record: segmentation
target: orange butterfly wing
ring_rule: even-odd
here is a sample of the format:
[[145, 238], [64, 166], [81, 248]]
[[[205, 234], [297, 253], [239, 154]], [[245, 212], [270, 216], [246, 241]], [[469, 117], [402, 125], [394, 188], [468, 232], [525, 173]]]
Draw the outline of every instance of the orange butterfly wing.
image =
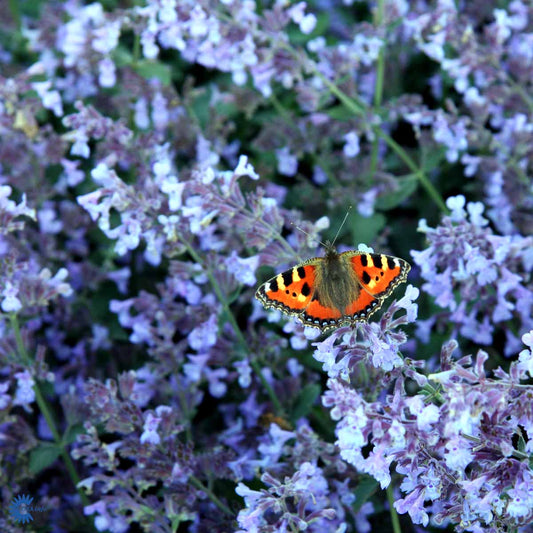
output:
[[[276, 308], [287, 314], [299, 315], [310, 305], [314, 290], [316, 274], [316, 266], [313, 264], [306, 264], [298, 265], [274, 277], [259, 287], [255, 296], [266, 308]], [[317, 263], [323, 259], [316, 258]]]
[[337, 327], [343, 314], [337, 309], [332, 307], [327, 307], [323, 305], [316, 299], [312, 299], [305, 311], [299, 317], [305, 325], [319, 328], [323, 330], [330, 328]]
[[380, 308], [384, 300], [394, 289], [398, 285], [406, 280], [410, 265], [402, 259], [382, 254], [348, 251], [339, 255], [339, 259], [346, 267], [346, 275], [355, 276], [359, 290], [354, 293], [354, 300], [347, 305], [343, 313], [337, 308], [324, 306], [316, 299], [312, 298], [307, 308], [299, 317], [305, 324], [325, 330], [337, 327], [344, 323], [351, 323], [359, 321], [364, 321], [372, 314]]
[[348, 258], [358, 279], [364, 291], [377, 298], [386, 298], [394, 289], [399, 284], [406, 281], [410, 268], [409, 263], [402, 259], [382, 254], [357, 252], [349, 252], [340, 253], [341, 259]]
[[344, 252], [341, 256], [349, 260], [355, 274], [362, 289], [357, 298], [346, 310], [346, 314], [351, 316], [353, 321], [365, 320], [382, 306], [384, 299], [390, 295], [397, 285], [406, 281], [410, 268], [409, 263], [402, 259], [382, 254], [358, 252]]
[[[328, 292], [335, 287], [323, 283], [324, 269], [328, 268], [328, 263], [322, 258], [315, 258], [275, 276], [258, 288], [256, 298], [267, 308], [276, 308], [289, 315], [296, 315], [305, 325], [319, 328], [323, 331], [340, 326], [341, 324], [367, 320], [370, 315], [380, 308], [385, 298], [391, 294], [395, 287], [406, 280], [411, 265], [402, 259], [381, 254], [352, 251], [345, 252], [338, 255], [332, 250], [333, 260], [336, 256], [344, 267], [343, 275], [353, 277], [354, 284], [353, 298], [343, 310], [333, 306], [327, 306], [320, 302], [320, 294]], [[317, 269], [322, 269], [319, 273], [317, 277]]]
[[364, 290], [361, 290], [356, 300], [349, 305], [346, 310], [346, 314], [351, 321], [363, 321], [381, 306], [381, 301]]

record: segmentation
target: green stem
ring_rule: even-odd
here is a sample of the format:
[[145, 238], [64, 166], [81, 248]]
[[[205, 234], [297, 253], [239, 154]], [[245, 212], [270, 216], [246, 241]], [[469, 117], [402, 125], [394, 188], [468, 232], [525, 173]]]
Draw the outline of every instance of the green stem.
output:
[[214, 494], [212, 490], [203, 485], [201, 481], [192, 474], [189, 478], [189, 482], [196, 488], [206, 493], [213, 503], [224, 513], [229, 516], [234, 516], [234, 513]]
[[213, 289], [219, 301], [222, 306], [233, 329], [239, 343], [244, 350], [248, 351], [247, 343], [239, 327], [233, 314], [230, 309], [226, 299], [222, 293], [212, 271], [185, 239], [180, 238], [180, 240], [196, 263], [202, 265]]
[[[234, 331], [238, 341], [242, 348], [246, 353], [250, 352], [246, 341], [228, 304], [227, 300], [224, 296], [211, 270], [185, 239], [180, 238], [180, 240], [186, 248], [188, 252], [194, 260], [196, 262], [204, 267], [204, 270], [217, 297]], [[251, 360], [250, 364], [266, 390], [269, 397], [274, 407], [275, 412], [279, 416], [285, 417], [285, 413], [274, 391], [265, 378], [259, 365], [255, 360]]]
[[[376, 68], [376, 81], [374, 95], [374, 106], [377, 110], [381, 106], [383, 94], [385, 65], [385, 44], [380, 48]], [[375, 26], [379, 26], [383, 23], [384, 7], [384, 0], [379, 0], [377, 6], [375, 20]]]
[[396, 510], [394, 507], [394, 499], [392, 483], [390, 483], [386, 490], [388, 502], [389, 502], [390, 512], [393, 531], [395, 533], [401, 533], [401, 529], [398, 515]]
[[437, 190], [433, 185], [422, 169], [417, 166], [404, 149], [382, 130], [378, 126], [373, 126], [374, 132], [385, 141], [388, 146], [393, 149], [400, 158], [417, 177], [426, 191], [436, 204], [438, 205], [442, 212], [448, 214], [449, 210]]
[[132, 53], [133, 64], [136, 65], [139, 61], [141, 57], [141, 48], [140, 37], [141, 36], [136, 33], [134, 35]]
[[286, 414], [274, 391], [264, 376], [261, 368], [256, 360], [251, 360], [250, 364], [256, 374], [259, 378], [263, 386], [266, 390], [269, 397], [274, 407], [275, 413], [282, 418], [286, 418]]
[[[417, 177], [428, 194], [444, 213], [448, 213], [448, 209], [439, 194], [421, 168], [416, 164], [402, 147], [397, 143], [377, 125], [372, 125], [372, 129], [376, 135], [385, 141], [387, 145], [391, 148], [406, 165]], [[366, 110], [362, 108], [360, 103], [349, 97], [327, 78], [317, 71], [317, 75], [322, 79], [330, 91], [334, 95], [353, 113], [358, 116], [362, 116]]]
[[22, 26], [22, 19], [20, 9], [20, 4], [19, 0], [8, 0], [8, 6], [12, 16], [17, 29], [20, 34]]
[[[380, 49], [376, 66], [376, 77], [374, 95], [374, 109], [378, 110], [381, 106], [383, 95], [385, 64], [385, 43]], [[377, 138], [373, 141], [372, 146], [370, 168], [370, 172], [372, 176], [375, 174], [378, 165], [379, 143]], [[379, 0], [376, 8], [374, 25], [378, 27], [382, 24], [384, 12], [384, 0]]]
[[[77, 487], [80, 479], [77, 473], [73, 462], [68, 452], [65, 447], [61, 437], [58, 431], [51, 412], [47, 403], [37, 382], [35, 382], [33, 387], [37, 404], [46, 421], [51, 432], [56, 445], [59, 449], [69, 475], [75, 487], [79, 494], [84, 506], [89, 505], [89, 501], [83, 491]], [[16, 314], [10, 314], [10, 322], [15, 336], [18, 352], [27, 366], [31, 366], [33, 362], [25, 348], [22, 338], [18, 321]]]
[[192, 417], [191, 414], [186, 403], [186, 399], [184, 397], [183, 391], [180, 387], [177, 391], [178, 399], [181, 408], [185, 418], [187, 422], [185, 429], [185, 433], [186, 439], [189, 443], [193, 441], [192, 429], [191, 428], [193, 415]]
[[512, 82], [513, 89], [514, 88], [518, 94], [522, 99], [528, 108], [530, 114], [533, 113], [533, 101], [530, 96], [530, 93], [523, 88], [519, 83], [514, 82], [514, 79]]
[[269, 99], [273, 106], [280, 116], [284, 118], [287, 122], [292, 122], [293, 119], [290, 114], [281, 103], [277, 97], [274, 92], [272, 92], [269, 98]]
[[523, 88], [522, 84], [517, 82], [512, 76], [505, 73], [495, 61], [491, 61], [490, 63], [492, 67], [498, 69], [501, 78], [501, 82], [505, 84], [509, 84], [516, 92], [520, 96], [527, 107], [530, 113], [533, 113], [533, 100], [529, 92]]

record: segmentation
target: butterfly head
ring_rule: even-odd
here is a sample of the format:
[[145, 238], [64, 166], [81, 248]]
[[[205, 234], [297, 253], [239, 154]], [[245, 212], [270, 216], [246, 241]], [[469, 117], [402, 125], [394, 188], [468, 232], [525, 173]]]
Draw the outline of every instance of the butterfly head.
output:
[[325, 252], [323, 259], [327, 262], [325, 263], [330, 263], [334, 262], [339, 259], [339, 254], [333, 242], [332, 242], [328, 240], [323, 243], [323, 244]]
[[333, 242], [329, 240], [326, 240], [323, 244], [325, 251], [325, 256], [337, 255], [336, 247], [335, 246]]

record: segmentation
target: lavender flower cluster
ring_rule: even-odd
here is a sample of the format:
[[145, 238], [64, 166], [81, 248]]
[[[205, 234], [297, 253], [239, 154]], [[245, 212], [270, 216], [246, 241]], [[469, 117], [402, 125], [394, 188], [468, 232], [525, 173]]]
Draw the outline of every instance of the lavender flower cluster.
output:
[[[41, 512], [32, 514], [32, 523], [38, 531], [271, 532], [467, 531], [476, 533], [533, 530], [533, 5], [525, 0], [486, 1], [222, 0], [65, 1], [32, 3], [7, 2], [0, 5], [0, 422], [1, 531], [27, 531], [8, 510], [18, 496], [29, 493]], [[349, 206], [353, 206], [338, 240], [350, 249], [362, 244], [415, 263], [409, 278], [370, 320], [324, 334], [262, 307], [252, 296], [268, 275], [320, 254], [319, 242], [335, 234]]]

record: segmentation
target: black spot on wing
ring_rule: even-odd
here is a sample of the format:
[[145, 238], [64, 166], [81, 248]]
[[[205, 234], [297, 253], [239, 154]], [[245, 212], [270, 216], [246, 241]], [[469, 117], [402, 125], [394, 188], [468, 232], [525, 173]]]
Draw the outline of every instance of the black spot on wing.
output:
[[306, 297], [309, 296], [309, 295], [311, 291], [309, 285], [305, 282], [302, 287], [301, 291], [302, 295]]
[[366, 267], [368, 264], [367, 256], [366, 254], [362, 254], [361, 257], [361, 262], [364, 267]]
[[300, 279], [304, 279], [305, 277], [305, 268], [301, 266], [297, 268], [297, 272]]
[[375, 254], [372, 257], [373, 262], [375, 267], [379, 269], [383, 268], [382, 267], [382, 262], [381, 255]]
[[367, 284], [371, 281], [371, 279], [369, 275], [366, 271], [363, 271], [363, 273], [362, 278], [364, 283]]
[[287, 287], [291, 285], [293, 281], [293, 279], [292, 270], [289, 270], [282, 273], [282, 276], [285, 287]]
[[392, 269], [396, 268], [396, 264], [395, 266], [393, 258], [389, 257], [387, 257], [387, 262], [388, 268], [392, 270]]
[[274, 279], [274, 280], [270, 282], [270, 291], [275, 292], [277, 292], [279, 289], [277, 281], [277, 279]]

